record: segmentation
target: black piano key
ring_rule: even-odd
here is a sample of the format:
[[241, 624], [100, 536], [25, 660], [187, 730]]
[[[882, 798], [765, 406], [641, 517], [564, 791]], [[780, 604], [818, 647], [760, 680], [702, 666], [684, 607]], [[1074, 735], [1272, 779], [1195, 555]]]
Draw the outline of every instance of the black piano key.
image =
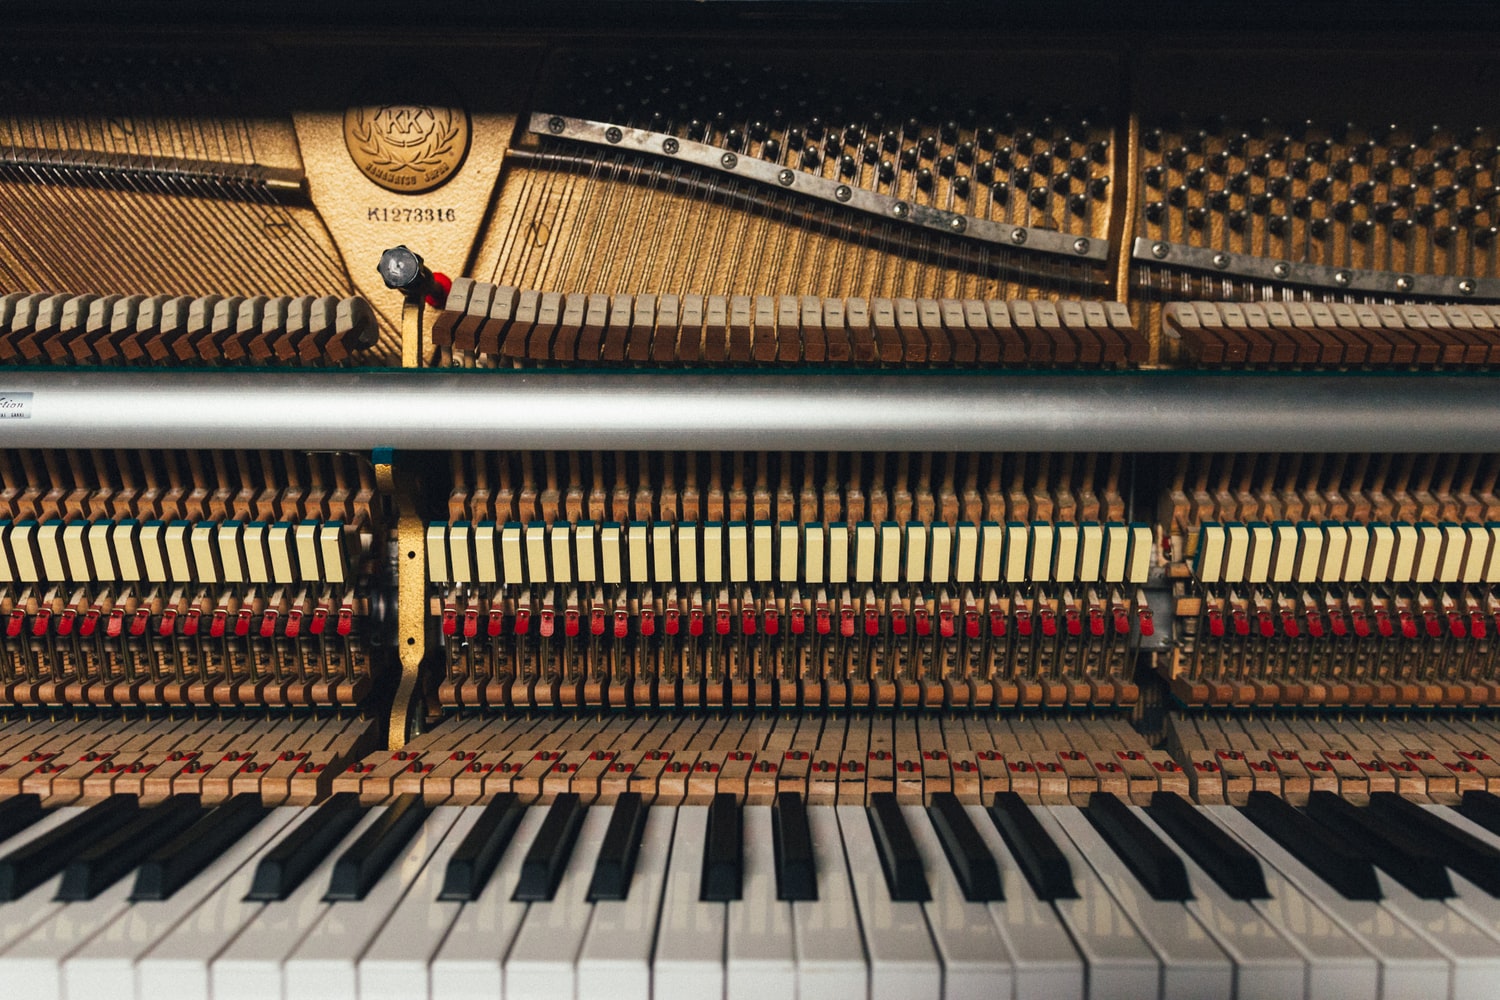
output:
[[1485, 841], [1457, 827], [1425, 808], [1392, 792], [1377, 792], [1370, 796], [1370, 809], [1432, 846], [1448, 867], [1493, 896], [1500, 896], [1500, 851]]
[[340, 792], [330, 797], [264, 856], [258, 864], [246, 901], [277, 901], [286, 899], [311, 873], [357, 823], [363, 814], [356, 792]]
[[514, 793], [499, 793], [485, 807], [479, 818], [460, 844], [447, 865], [439, 899], [445, 901], [470, 901], [478, 899], [512, 840], [525, 808]]
[[986, 902], [1004, 900], [997, 861], [989, 852], [963, 805], [953, 793], [940, 792], [933, 795], [928, 811], [932, 824], [966, 899], [971, 902]]
[[395, 798], [378, 820], [361, 834], [335, 862], [329, 886], [323, 898], [327, 902], [361, 900], [387, 870], [429, 816], [429, 810], [423, 806], [421, 796], [416, 794], [405, 794]]
[[74, 855], [107, 835], [109, 831], [135, 815], [138, 810], [138, 799], [134, 796], [120, 794], [112, 796], [21, 846], [0, 858], [0, 901], [11, 901], [21, 897], [63, 869]]
[[577, 793], [561, 793], [555, 799], [523, 861], [517, 887], [512, 897], [514, 901], [534, 902], [547, 901], [552, 899], [570, 856], [583, 820], [585, 809]]
[[1383, 896], [1373, 865], [1366, 857], [1352, 851], [1326, 828], [1270, 792], [1252, 791], [1240, 811], [1316, 875], [1347, 899], [1377, 901]]
[[1061, 850], [1031, 812], [1030, 808], [1016, 792], [998, 792], [989, 810], [995, 824], [1035, 893], [1043, 901], [1078, 898], [1069, 862]]
[[90, 900], [128, 874], [158, 845], [169, 842], [205, 815], [197, 795], [174, 796], [158, 806], [136, 812], [125, 824], [112, 824], [112, 829], [70, 860], [64, 870], [56, 899], [65, 902]]
[[1094, 792], [1084, 811], [1089, 820], [1153, 898], [1160, 901], [1184, 901], [1193, 897], [1182, 860], [1131, 812], [1128, 806], [1112, 793]]
[[46, 814], [41, 805], [40, 796], [35, 794], [22, 794], [0, 801], [0, 842], [9, 839], [41, 819]]
[[881, 792], [872, 794], [866, 811], [892, 900], [899, 902], [925, 902], [931, 899], [930, 890], [925, 878], [923, 864], [894, 793]]
[[1431, 847], [1381, 814], [1355, 805], [1332, 792], [1312, 792], [1306, 810], [1309, 816], [1326, 827], [1351, 850], [1362, 855], [1422, 899], [1446, 899], [1455, 895], [1445, 862]]
[[772, 819], [778, 900], [786, 902], [818, 900], [817, 876], [812, 843], [805, 803], [801, 794], [796, 792], [785, 792], [777, 795], [773, 803]]
[[258, 794], [241, 794], [210, 812], [169, 842], [152, 853], [142, 864], [137, 873], [131, 896], [132, 901], [167, 899], [261, 821], [269, 813]]
[[1500, 796], [1484, 791], [1471, 790], [1464, 793], [1458, 809], [1464, 816], [1493, 833], [1500, 835]]
[[592, 876], [587, 897], [590, 902], [627, 899], [645, 827], [647, 808], [639, 793], [625, 792], [617, 798]]
[[1230, 835], [1180, 795], [1165, 791], [1156, 791], [1146, 812], [1232, 899], [1245, 901], [1270, 898], [1259, 860]]
[[740, 900], [742, 893], [743, 865], [741, 815], [737, 799], [732, 793], [719, 793], [714, 796], [709, 808], [703, 861], [700, 900], [704, 902], [726, 902]]

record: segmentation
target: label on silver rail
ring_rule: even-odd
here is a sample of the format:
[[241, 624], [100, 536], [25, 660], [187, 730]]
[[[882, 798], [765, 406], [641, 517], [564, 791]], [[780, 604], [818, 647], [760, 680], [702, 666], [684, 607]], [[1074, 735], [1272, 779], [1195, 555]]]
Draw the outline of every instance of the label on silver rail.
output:
[[33, 392], [10, 391], [0, 390], [0, 420], [11, 419], [30, 419], [32, 415], [33, 399]]

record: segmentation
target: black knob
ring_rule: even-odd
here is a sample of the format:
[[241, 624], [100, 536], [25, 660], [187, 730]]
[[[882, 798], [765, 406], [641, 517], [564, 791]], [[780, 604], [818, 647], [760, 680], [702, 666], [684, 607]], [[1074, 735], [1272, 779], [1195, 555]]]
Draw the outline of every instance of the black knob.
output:
[[998, 204], [1004, 204], [1008, 202], [1010, 195], [1010, 185], [1005, 181], [997, 181], [991, 187], [991, 195], [994, 202]]
[[948, 154], [943, 157], [937, 162], [938, 172], [943, 176], [952, 176], [956, 170], [956, 157], [952, 154]]
[[1045, 187], [1038, 187], [1030, 190], [1028, 199], [1032, 206], [1039, 209], [1045, 208], [1051, 196]]
[[928, 167], [922, 167], [916, 173], [916, 182], [919, 188], [926, 190], [930, 190], [933, 184], [933, 173]]
[[1162, 220], [1165, 214], [1166, 207], [1164, 203], [1159, 201], [1147, 203], [1144, 210], [1147, 221], [1153, 224], [1159, 224]]
[[1193, 206], [1187, 210], [1186, 217], [1189, 226], [1195, 229], [1201, 229], [1205, 227], [1209, 217], [1207, 212], [1202, 206]]
[[1103, 176], [1091, 180], [1088, 185], [1089, 193], [1096, 198], [1102, 198], [1107, 190], [1109, 182], [1109, 177]]
[[857, 171], [857, 164], [855, 158], [851, 155], [845, 154], [840, 156], [838, 162], [840, 174], [844, 176], [851, 176]]
[[879, 177], [882, 182], [888, 183], [893, 180], [895, 171], [895, 165], [891, 160], [887, 159], [881, 161], [878, 170]]
[[378, 271], [387, 288], [401, 292], [409, 297], [422, 297], [431, 293], [436, 286], [431, 271], [425, 267], [422, 257], [403, 245], [384, 251], [378, 265]]
[[970, 180], [968, 176], [962, 175], [957, 175], [952, 180], [952, 186], [954, 193], [957, 197], [964, 198], [968, 196], [970, 189]]

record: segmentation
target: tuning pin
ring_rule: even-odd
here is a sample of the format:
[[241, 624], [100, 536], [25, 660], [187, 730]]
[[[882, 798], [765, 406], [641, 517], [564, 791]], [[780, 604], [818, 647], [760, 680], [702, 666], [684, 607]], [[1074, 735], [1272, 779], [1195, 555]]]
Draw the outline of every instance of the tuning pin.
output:
[[1288, 234], [1291, 228], [1291, 220], [1289, 216], [1283, 215], [1275, 215], [1268, 218], [1267, 223], [1267, 227], [1270, 233], [1277, 236], [1282, 236]]
[[1162, 220], [1166, 211], [1166, 206], [1163, 202], [1155, 201], [1146, 204], [1144, 211], [1145, 216], [1148, 222], [1154, 224], [1159, 224]]
[[1050, 199], [1050, 195], [1045, 187], [1032, 188], [1028, 195], [1028, 200], [1033, 207], [1040, 209], [1045, 209]]
[[947, 177], [952, 176], [956, 170], [956, 159], [953, 154], [947, 154], [937, 161], [937, 168], [940, 175]]
[[894, 179], [895, 165], [891, 160], [887, 159], [881, 161], [878, 170], [879, 179], [883, 182], [888, 183]]
[[1092, 179], [1089, 183], [1088, 188], [1091, 195], [1096, 198], [1102, 198], [1107, 190], [1110, 178], [1106, 176], [1102, 176]]
[[1186, 213], [1186, 217], [1189, 227], [1196, 229], [1201, 229], [1206, 226], [1209, 217], [1207, 212], [1202, 206], [1191, 206]]
[[919, 188], [926, 190], [930, 190], [933, 185], [933, 174], [931, 170], [925, 166], [916, 171], [916, 182]]
[[1009, 200], [1011, 189], [1009, 183], [1003, 180], [994, 182], [991, 186], [991, 196], [993, 201], [998, 204], [1006, 204]]
[[952, 180], [952, 188], [956, 197], [962, 198], [966, 198], [970, 191], [970, 182], [969, 177], [962, 175], [957, 175]]
[[1250, 216], [1244, 209], [1232, 211], [1228, 217], [1228, 224], [1231, 230], [1238, 232], [1243, 232], [1248, 228]]
[[1308, 224], [1309, 233], [1315, 238], [1320, 240], [1326, 238], [1329, 233], [1332, 226], [1332, 221], [1325, 217], [1310, 220]]

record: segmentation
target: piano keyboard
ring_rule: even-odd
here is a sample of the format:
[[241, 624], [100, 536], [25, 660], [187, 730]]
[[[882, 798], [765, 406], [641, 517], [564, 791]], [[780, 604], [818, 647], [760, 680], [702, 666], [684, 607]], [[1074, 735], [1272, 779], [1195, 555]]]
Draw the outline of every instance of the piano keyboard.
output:
[[896, 997], [1492, 997], [1500, 953], [1500, 797], [1475, 791], [1456, 806], [1416, 805], [1387, 794], [1357, 807], [1326, 793], [1301, 810], [1260, 792], [1243, 807], [1201, 806], [1159, 792], [1144, 806], [1101, 792], [1082, 805], [1031, 806], [1008, 792], [981, 806], [939, 793], [926, 805], [884, 794], [865, 806], [807, 806], [797, 794], [743, 807], [729, 794], [698, 806], [654, 806], [634, 795], [586, 807], [572, 794], [535, 806], [504, 794], [481, 806], [423, 806], [415, 795], [367, 808], [345, 793], [314, 807], [266, 807], [246, 795], [209, 810], [190, 797], [143, 809], [129, 795], [45, 812], [27, 795], [0, 806], [0, 974], [14, 995], [32, 997], [330, 998], [887, 996]]

